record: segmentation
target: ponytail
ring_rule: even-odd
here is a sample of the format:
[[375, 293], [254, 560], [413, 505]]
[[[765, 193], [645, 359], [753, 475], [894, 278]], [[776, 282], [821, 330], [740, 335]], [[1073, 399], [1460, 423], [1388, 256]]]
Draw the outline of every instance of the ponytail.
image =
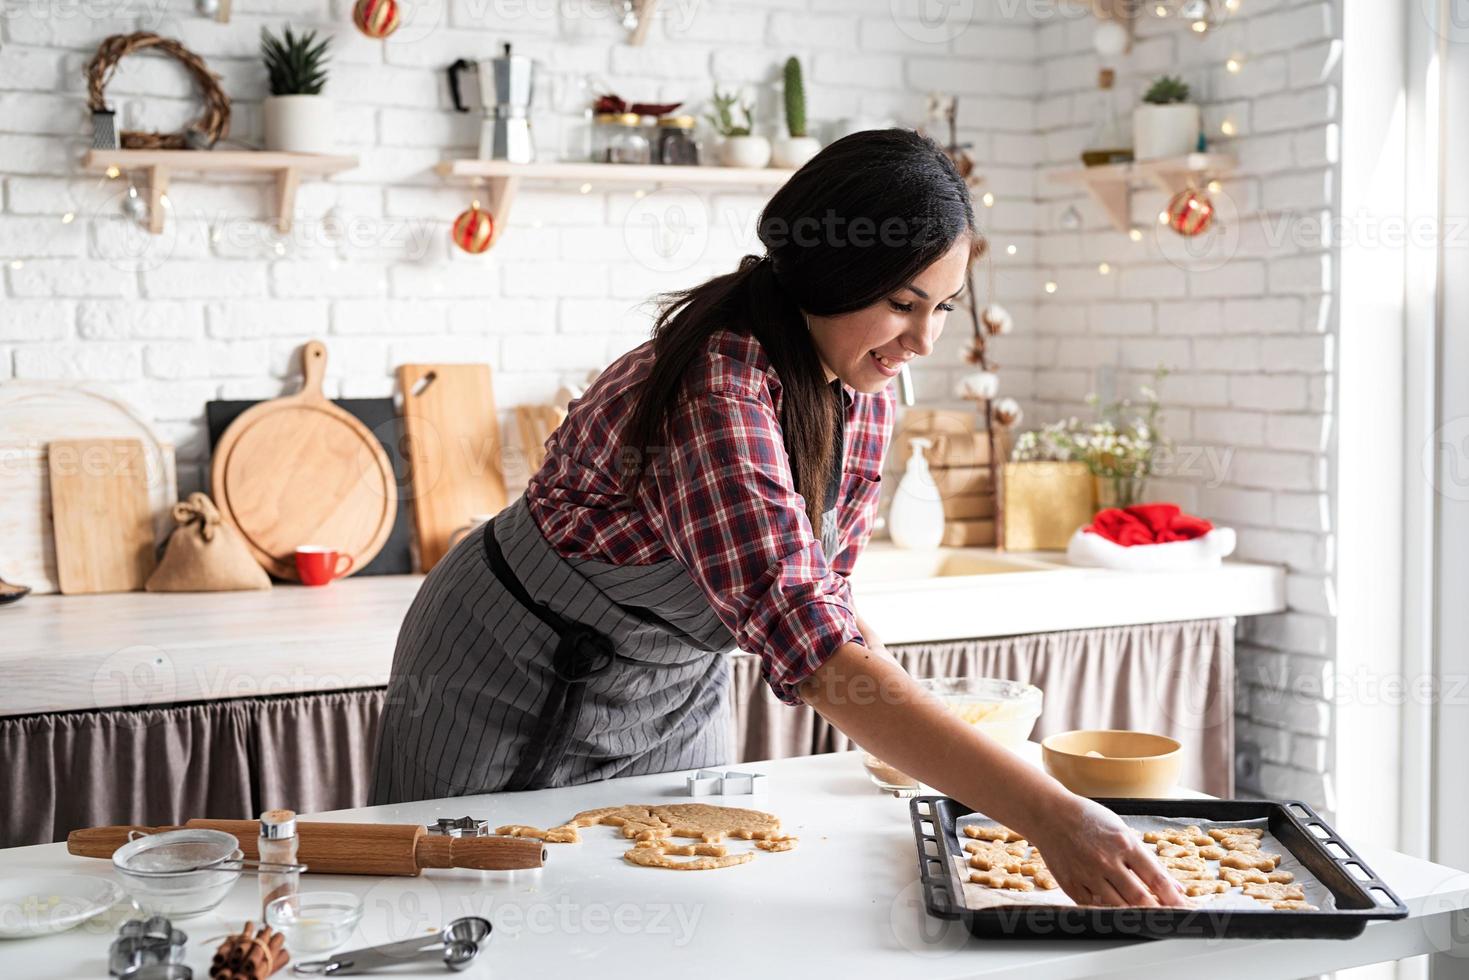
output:
[[642, 461], [655, 459], [666, 442], [667, 413], [678, 403], [689, 368], [706, 353], [710, 338], [721, 328], [756, 338], [782, 382], [781, 428], [796, 490], [805, 498], [812, 527], [819, 529], [835, 451], [833, 443], [839, 403], [831, 397], [824, 370], [798, 304], [781, 288], [771, 258], [745, 255], [735, 272], [713, 278], [690, 289], [666, 294], [653, 330], [654, 361], [623, 430], [624, 492], [632, 499], [647, 468]]

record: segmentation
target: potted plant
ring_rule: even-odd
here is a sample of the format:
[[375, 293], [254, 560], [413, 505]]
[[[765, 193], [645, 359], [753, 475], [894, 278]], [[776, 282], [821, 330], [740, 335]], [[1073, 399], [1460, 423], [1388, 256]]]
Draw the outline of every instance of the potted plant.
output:
[[1189, 101], [1190, 87], [1177, 77], [1163, 76], [1156, 80], [1143, 96], [1143, 103], [1133, 111], [1133, 150], [1135, 159], [1142, 160], [1181, 155], [1196, 150], [1200, 128], [1200, 108]]
[[268, 73], [270, 94], [264, 101], [264, 137], [266, 150], [312, 153], [328, 153], [333, 151], [335, 143], [334, 124], [331, 98], [320, 94], [325, 83], [330, 37], [317, 41], [315, 31], [308, 31], [297, 36], [286, 26], [281, 37], [274, 36], [266, 27], [261, 30], [261, 52]]
[[820, 151], [821, 146], [818, 140], [808, 135], [806, 129], [806, 105], [801, 67], [798, 58], [791, 56], [784, 66], [784, 99], [788, 137], [774, 140], [772, 150], [774, 165], [780, 167], [799, 168]]
[[[1098, 507], [1126, 507], [1145, 500], [1147, 480], [1154, 474], [1159, 455], [1170, 451], [1170, 445], [1160, 430], [1160, 401], [1155, 386], [1140, 386], [1141, 410], [1132, 399], [1124, 399], [1102, 406], [1094, 393], [1087, 396], [1087, 403], [1098, 408], [1100, 419], [1083, 425], [1074, 417], [1046, 426], [1038, 432], [1026, 432], [1018, 439], [1011, 459], [1018, 461], [1082, 462], [1095, 480], [1095, 494]], [[1155, 385], [1168, 374], [1161, 366], [1155, 373]]]
[[[720, 149], [721, 162], [728, 167], [763, 168], [769, 164], [771, 153], [770, 143], [765, 137], [750, 134], [753, 123], [752, 103], [740, 101], [737, 93], [721, 93], [716, 86], [712, 97], [713, 111], [707, 118], [716, 131], [723, 139]], [[737, 107], [744, 118], [743, 124], [735, 123], [735, 111]]]

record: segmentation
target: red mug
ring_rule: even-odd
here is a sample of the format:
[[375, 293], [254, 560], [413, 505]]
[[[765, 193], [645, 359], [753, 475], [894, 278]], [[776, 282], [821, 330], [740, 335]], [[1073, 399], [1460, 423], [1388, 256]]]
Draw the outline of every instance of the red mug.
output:
[[351, 555], [339, 553], [334, 549], [321, 546], [303, 546], [296, 549], [295, 558], [296, 567], [302, 583], [309, 586], [322, 586], [345, 575], [351, 570], [354, 560]]

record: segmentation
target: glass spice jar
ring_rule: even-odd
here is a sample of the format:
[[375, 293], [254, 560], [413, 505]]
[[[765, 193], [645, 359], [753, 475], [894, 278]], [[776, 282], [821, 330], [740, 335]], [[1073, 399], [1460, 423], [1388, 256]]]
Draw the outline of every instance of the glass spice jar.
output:
[[603, 113], [595, 117], [597, 159], [601, 162], [617, 164], [648, 164], [651, 158], [649, 141], [642, 131], [641, 117], [634, 113]]
[[[260, 819], [260, 838], [257, 844], [260, 862], [283, 865], [297, 864], [298, 843], [295, 812], [284, 808], [262, 812]], [[265, 908], [278, 899], [295, 896], [298, 892], [300, 871], [296, 870], [287, 871], [274, 870], [260, 872], [258, 879], [263, 921]]]
[[692, 137], [696, 121], [693, 116], [680, 115], [661, 117], [658, 122], [657, 149], [652, 162], [669, 165], [697, 166], [699, 162], [697, 145]]

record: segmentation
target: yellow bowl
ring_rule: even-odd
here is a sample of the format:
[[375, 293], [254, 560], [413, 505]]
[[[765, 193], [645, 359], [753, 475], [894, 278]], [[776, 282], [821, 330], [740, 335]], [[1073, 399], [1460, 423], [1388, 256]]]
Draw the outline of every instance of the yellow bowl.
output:
[[1176, 786], [1182, 763], [1181, 744], [1175, 739], [1152, 733], [1122, 730], [1078, 730], [1051, 735], [1041, 741], [1045, 769], [1072, 792], [1089, 797], [1159, 797], [1171, 795]]

